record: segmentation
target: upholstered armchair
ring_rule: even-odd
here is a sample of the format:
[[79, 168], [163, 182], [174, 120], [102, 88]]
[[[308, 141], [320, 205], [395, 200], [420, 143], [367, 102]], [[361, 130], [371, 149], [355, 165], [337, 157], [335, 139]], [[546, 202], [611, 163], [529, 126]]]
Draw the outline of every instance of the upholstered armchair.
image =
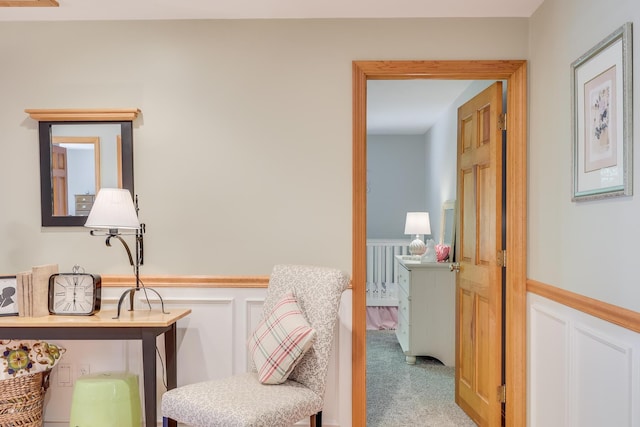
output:
[[341, 271], [328, 268], [307, 266], [279, 265], [273, 268], [263, 308], [263, 319], [249, 341], [249, 358], [252, 362], [249, 372], [221, 379], [186, 385], [166, 392], [162, 399], [163, 426], [167, 426], [170, 419], [189, 425], [205, 427], [270, 427], [289, 426], [309, 416], [311, 426], [320, 427], [329, 360], [341, 295], [348, 285], [349, 277]]

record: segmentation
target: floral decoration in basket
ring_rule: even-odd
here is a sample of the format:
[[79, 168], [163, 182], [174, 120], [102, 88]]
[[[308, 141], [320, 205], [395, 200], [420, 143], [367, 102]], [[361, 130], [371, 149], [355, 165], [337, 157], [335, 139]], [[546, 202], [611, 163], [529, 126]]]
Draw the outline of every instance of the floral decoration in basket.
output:
[[51, 370], [59, 361], [66, 349], [57, 345], [38, 340], [0, 340], [0, 360], [2, 364], [2, 368], [0, 371], [0, 380], [13, 378], [25, 375], [41, 372], [45, 372]]

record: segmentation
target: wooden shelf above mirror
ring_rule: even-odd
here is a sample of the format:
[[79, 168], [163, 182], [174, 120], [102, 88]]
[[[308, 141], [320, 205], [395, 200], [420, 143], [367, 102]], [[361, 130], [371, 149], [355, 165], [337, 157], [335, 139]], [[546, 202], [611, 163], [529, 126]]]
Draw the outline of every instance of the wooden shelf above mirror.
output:
[[55, 0], [11, 0], [7, 1], [0, 1], [0, 7], [59, 7], [59, 3]]
[[136, 108], [130, 108], [128, 109], [26, 109], [25, 111], [33, 119], [37, 121], [132, 121], [136, 119], [141, 110]]

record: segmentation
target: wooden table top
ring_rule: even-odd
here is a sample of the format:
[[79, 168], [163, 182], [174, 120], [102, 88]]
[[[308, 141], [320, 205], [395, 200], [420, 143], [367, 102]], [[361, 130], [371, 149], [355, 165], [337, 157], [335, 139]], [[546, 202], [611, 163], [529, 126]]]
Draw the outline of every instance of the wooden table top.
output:
[[0, 317], [0, 327], [49, 327], [53, 328], [58, 327], [93, 327], [97, 328], [106, 327], [164, 327], [169, 326], [191, 313], [191, 309], [174, 308], [170, 309], [168, 314], [163, 314], [159, 308], [155, 308], [151, 310], [145, 309], [137, 309], [133, 311], [122, 310], [118, 319], [114, 319], [117, 313], [116, 309], [110, 310], [101, 310], [96, 314], [89, 316], [77, 315], [73, 316], [55, 315], [51, 315], [39, 317], [20, 317], [16, 316]]

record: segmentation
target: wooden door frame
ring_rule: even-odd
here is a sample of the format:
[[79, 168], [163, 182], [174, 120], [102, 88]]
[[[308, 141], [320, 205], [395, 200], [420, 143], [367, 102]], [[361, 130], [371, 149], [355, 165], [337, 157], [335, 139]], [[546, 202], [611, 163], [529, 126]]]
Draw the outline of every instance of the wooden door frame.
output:
[[353, 99], [353, 176], [352, 285], [353, 289], [352, 324], [352, 426], [357, 427], [366, 425], [366, 182], [366, 120], [367, 80], [438, 79], [443, 80], [507, 80], [507, 123], [508, 141], [506, 161], [506, 198], [507, 258], [505, 302], [506, 306], [505, 366], [506, 384], [506, 426], [526, 426], [526, 265], [527, 131], [527, 63], [523, 60], [484, 60], [464, 61], [354, 61], [352, 65]]

